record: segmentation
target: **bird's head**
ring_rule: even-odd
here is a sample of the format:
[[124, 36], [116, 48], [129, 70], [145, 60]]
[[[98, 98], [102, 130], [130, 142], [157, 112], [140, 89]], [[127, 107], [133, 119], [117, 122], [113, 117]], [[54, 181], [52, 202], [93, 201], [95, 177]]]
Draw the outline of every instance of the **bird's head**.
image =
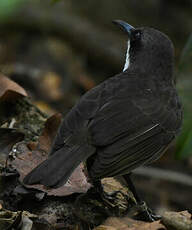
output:
[[142, 72], [151, 72], [158, 73], [165, 72], [172, 75], [173, 69], [174, 50], [173, 45], [171, 41], [168, 36], [161, 32], [155, 29], [147, 27], [135, 28], [127, 23], [123, 21], [119, 20], [112, 21], [119, 26], [125, 31], [128, 36], [128, 46], [125, 65], [123, 71], [138, 69]]

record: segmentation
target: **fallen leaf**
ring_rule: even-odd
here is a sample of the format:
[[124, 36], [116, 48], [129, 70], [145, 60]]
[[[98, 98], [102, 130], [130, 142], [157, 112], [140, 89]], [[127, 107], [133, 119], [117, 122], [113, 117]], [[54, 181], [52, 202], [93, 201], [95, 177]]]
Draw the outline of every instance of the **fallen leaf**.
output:
[[[12, 166], [17, 169], [20, 175], [20, 180], [23, 181], [23, 179], [28, 173], [42, 162], [47, 159], [49, 150], [50, 152], [51, 145], [56, 135], [59, 126], [61, 122], [61, 114], [57, 113], [49, 118], [46, 122], [41, 136], [38, 141], [37, 147], [31, 143], [26, 144], [22, 143], [16, 147], [21, 148], [18, 152], [17, 156], [11, 163]], [[74, 193], [85, 193], [92, 186], [87, 182], [87, 177], [84, 172], [84, 165], [80, 164], [74, 171], [70, 177], [67, 183], [59, 188], [55, 189], [50, 189], [46, 188], [42, 185], [37, 185], [25, 186], [28, 188], [34, 188], [45, 192], [49, 195], [60, 196], [65, 196]], [[35, 149], [32, 151], [30, 150]]]
[[47, 153], [49, 152], [54, 139], [56, 135], [58, 129], [61, 122], [62, 115], [59, 113], [57, 113], [55, 114], [46, 120], [45, 125], [41, 135], [39, 139], [39, 143], [38, 144], [37, 149], [40, 149], [46, 152]]
[[[10, 164], [19, 172], [21, 181], [23, 180], [24, 176], [28, 174], [30, 171], [47, 158], [47, 154], [46, 154], [43, 152], [37, 150], [31, 151], [29, 149], [25, 143], [22, 143], [17, 146], [17, 150], [16, 150], [18, 153], [14, 160], [10, 161]], [[19, 151], [18, 149], [19, 147]]]
[[1, 74], [0, 75], [0, 101], [11, 101], [27, 95], [26, 91], [20, 86], [16, 83], [5, 76]]
[[159, 222], [161, 221], [150, 222], [146, 222], [134, 220], [128, 217], [119, 218], [117, 217], [109, 217], [103, 224], [95, 228], [94, 230], [161, 230], [166, 230], [165, 226], [164, 226]]
[[33, 141], [29, 141], [31, 142], [27, 143], [27, 148], [28, 146], [29, 150], [33, 151], [34, 150], [37, 148], [38, 143]]

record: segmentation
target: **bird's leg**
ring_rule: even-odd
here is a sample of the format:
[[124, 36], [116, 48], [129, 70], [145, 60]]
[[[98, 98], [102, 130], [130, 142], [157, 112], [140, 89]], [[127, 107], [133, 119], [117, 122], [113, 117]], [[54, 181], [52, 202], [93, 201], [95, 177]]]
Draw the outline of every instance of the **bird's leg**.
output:
[[116, 205], [115, 201], [117, 198], [118, 193], [119, 193], [123, 194], [122, 193], [121, 191], [117, 191], [111, 192], [110, 193], [105, 191], [103, 186], [100, 180], [96, 180], [98, 181], [94, 181], [93, 184], [96, 189], [97, 192], [100, 196], [103, 201], [106, 205], [111, 211], [111, 208], [116, 208], [117, 204]]
[[153, 221], [158, 220], [162, 217], [161, 216], [153, 214], [151, 210], [147, 207], [146, 203], [142, 200], [141, 199], [138, 194], [132, 181], [130, 177], [130, 174], [127, 174], [123, 176], [130, 190], [133, 194], [137, 203], [136, 208], [139, 213], [137, 216], [137, 220], [138, 219], [146, 221]]
[[120, 193], [122, 192], [120, 191], [116, 191], [109, 193], [105, 192], [102, 184], [100, 180], [96, 180], [98, 181], [94, 181], [93, 184], [95, 188], [96, 188], [98, 193], [102, 195], [101, 196], [105, 199], [109, 200], [113, 200], [119, 192]]

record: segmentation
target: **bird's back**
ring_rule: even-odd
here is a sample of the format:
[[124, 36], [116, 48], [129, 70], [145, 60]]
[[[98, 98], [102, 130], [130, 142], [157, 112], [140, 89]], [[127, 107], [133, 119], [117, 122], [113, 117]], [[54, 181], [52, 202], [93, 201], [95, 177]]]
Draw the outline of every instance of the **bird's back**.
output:
[[92, 136], [92, 140], [93, 144], [99, 147], [95, 156], [95, 161], [90, 169], [90, 173], [93, 178], [99, 178], [127, 173], [139, 166], [159, 157], [164, 151], [180, 130], [182, 117], [182, 112], [180, 103], [174, 85], [156, 81], [154, 77], [148, 76], [144, 74], [137, 74], [129, 72], [126, 72], [106, 81], [106, 86], [103, 93], [103, 104], [97, 112], [97, 115], [91, 121], [89, 125], [90, 132]]

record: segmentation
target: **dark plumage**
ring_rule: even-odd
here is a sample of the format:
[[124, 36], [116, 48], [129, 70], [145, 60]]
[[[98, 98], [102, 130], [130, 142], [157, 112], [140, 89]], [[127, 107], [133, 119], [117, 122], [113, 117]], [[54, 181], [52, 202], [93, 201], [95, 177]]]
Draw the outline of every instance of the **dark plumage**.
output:
[[59, 130], [50, 154], [50, 157], [26, 176], [24, 180], [24, 184], [34, 184], [39, 183], [51, 187], [58, 187], [65, 183], [75, 168], [83, 161], [87, 161], [89, 176], [94, 181], [106, 177], [128, 174], [136, 168], [159, 158], [180, 131], [182, 118], [182, 110], [177, 93], [173, 74], [174, 62], [173, 45], [167, 36], [157, 30], [150, 28], [140, 28], [136, 29], [132, 27], [128, 28], [121, 20], [116, 22], [124, 27], [129, 34], [130, 43], [129, 56], [129, 68], [115, 76], [108, 79], [94, 88], [87, 92], [66, 116]]

